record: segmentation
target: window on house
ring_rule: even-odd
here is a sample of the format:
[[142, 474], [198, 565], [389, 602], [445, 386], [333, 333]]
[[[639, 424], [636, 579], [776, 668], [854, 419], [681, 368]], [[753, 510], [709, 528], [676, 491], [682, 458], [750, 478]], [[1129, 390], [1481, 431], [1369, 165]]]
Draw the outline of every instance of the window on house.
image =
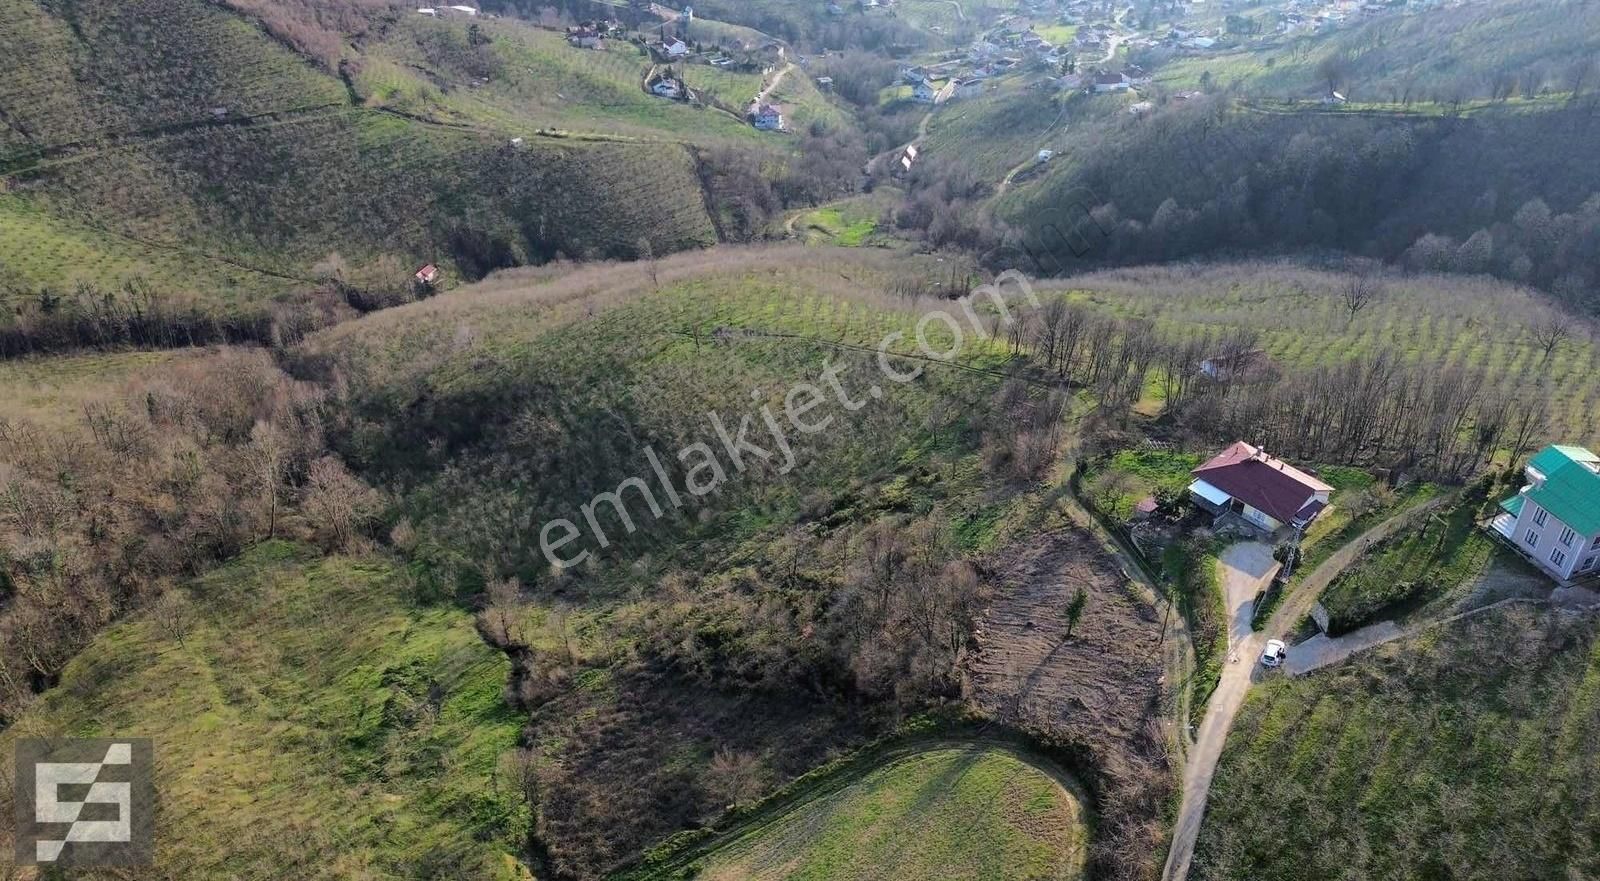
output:
[[1564, 564], [1565, 558], [1565, 554], [1559, 549], [1553, 549], [1550, 554], [1549, 558], [1551, 563], [1558, 568]]
[[1600, 556], [1595, 556], [1591, 555], [1586, 559], [1582, 567], [1583, 570], [1590, 570], [1595, 567], [1597, 560], [1600, 560]]
[[1576, 534], [1572, 528], [1564, 528], [1559, 537], [1561, 544], [1570, 547]]
[[1548, 516], [1547, 511], [1541, 508], [1536, 508], [1532, 518], [1535, 525], [1542, 527], [1546, 525]]
[[1524, 541], [1530, 548], [1537, 547], [1539, 535], [1534, 529], [1529, 529], [1525, 532]]

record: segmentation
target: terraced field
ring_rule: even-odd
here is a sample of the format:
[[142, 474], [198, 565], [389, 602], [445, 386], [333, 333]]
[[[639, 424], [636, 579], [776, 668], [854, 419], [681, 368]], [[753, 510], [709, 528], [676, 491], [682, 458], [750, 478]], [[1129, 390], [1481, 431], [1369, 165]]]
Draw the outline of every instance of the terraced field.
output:
[[1259, 878], [1404, 877], [1496, 881], [1507, 878], [1588, 877], [1600, 872], [1600, 813], [1594, 795], [1600, 788], [1594, 731], [1600, 724], [1600, 656], [1596, 614], [1510, 605], [1419, 634], [1302, 678], [1275, 678], [1257, 687], [1241, 710], [1216, 774], [1190, 877], [1202, 881], [1242, 881]]

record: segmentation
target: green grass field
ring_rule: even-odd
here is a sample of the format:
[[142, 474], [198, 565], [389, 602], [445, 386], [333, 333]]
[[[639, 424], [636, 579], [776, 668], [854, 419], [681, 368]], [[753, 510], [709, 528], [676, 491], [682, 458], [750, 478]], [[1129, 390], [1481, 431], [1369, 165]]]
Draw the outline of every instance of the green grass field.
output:
[[1600, 748], [1593, 733], [1600, 728], [1600, 646], [1595, 615], [1513, 605], [1428, 631], [1304, 678], [1273, 678], [1254, 690], [1237, 719], [1213, 783], [1190, 877], [1200, 881], [1251, 881], [1255, 879], [1400, 878], [1496, 881], [1512, 878], [1583, 878], [1600, 874]]
[[35, 424], [51, 426], [79, 422], [82, 418], [84, 404], [112, 397], [125, 384], [153, 370], [187, 358], [197, 357], [197, 352], [169, 351], [129, 352], [0, 360], [0, 399], [6, 402], [4, 417], [24, 419]]
[[706, 881], [816, 881], [955, 879], [1082, 879], [1088, 838], [1082, 802], [1055, 778], [1004, 750], [976, 747], [935, 749], [895, 761], [871, 771], [839, 791], [817, 798], [769, 821], [756, 830], [715, 850], [695, 867], [693, 877]]
[[0, 743], [21, 735], [140, 736], [153, 738], [162, 808], [157, 818], [157, 867], [140, 875], [146, 878], [333, 878], [408, 879], [452, 873], [511, 881], [530, 878], [517, 859], [530, 820], [510, 757], [523, 721], [500, 699], [509, 664], [481, 641], [467, 615], [450, 607], [416, 605], [403, 576], [384, 561], [316, 557], [281, 541], [257, 547], [232, 564], [177, 588], [179, 614], [137, 616], [105, 632], [68, 667], [61, 683], [1, 736]]

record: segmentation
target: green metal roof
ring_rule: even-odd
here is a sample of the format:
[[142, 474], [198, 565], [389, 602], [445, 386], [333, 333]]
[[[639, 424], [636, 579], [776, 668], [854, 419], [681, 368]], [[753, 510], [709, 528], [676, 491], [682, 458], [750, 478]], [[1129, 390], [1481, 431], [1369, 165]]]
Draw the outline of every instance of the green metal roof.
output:
[[1583, 463], [1600, 463], [1600, 458], [1585, 448], [1553, 445], [1542, 450], [1529, 464], [1547, 477], [1543, 484], [1528, 491], [1526, 496], [1575, 531], [1587, 537], [1600, 534], [1600, 474]]
[[1542, 450], [1530, 460], [1529, 465], [1547, 476], [1568, 464], [1575, 462], [1600, 462], [1600, 457], [1586, 448], [1566, 445], [1551, 445]]
[[1524, 504], [1525, 499], [1523, 495], [1519, 493], [1499, 503], [1501, 508], [1514, 517], [1519, 514]]

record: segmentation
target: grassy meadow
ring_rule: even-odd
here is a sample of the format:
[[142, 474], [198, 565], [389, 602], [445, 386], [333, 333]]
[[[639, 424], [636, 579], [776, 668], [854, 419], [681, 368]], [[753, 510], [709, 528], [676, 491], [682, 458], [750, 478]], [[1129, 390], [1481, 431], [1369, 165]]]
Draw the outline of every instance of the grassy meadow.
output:
[[803, 803], [713, 851], [694, 866], [693, 877], [707, 881], [802, 879], [993, 879], [1058, 879], [1074, 881], [1083, 877], [1088, 831], [1080, 798], [1050, 774], [1003, 750], [975, 746], [934, 749], [895, 760], [867, 773], [841, 789]]
[[1600, 872], [1600, 803], [1600, 761], [1593, 733], [1600, 724], [1600, 646], [1595, 615], [1515, 605], [1435, 628], [1303, 678], [1274, 678], [1253, 690], [1238, 718], [1216, 774], [1190, 877], [1212, 881], [1276, 878], [1292, 881], [1341, 877], [1451, 878], [1465, 881], [1592, 876]]
[[529, 819], [514, 755], [522, 719], [501, 700], [509, 664], [478, 637], [469, 616], [451, 607], [417, 604], [402, 573], [388, 562], [350, 558], [320, 559], [300, 546], [279, 542], [260, 545], [227, 566], [175, 588], [177, 602], [161, 612], [133, 617], [105, 632], [69, 665], [60, 683], [0, 737], [0, 741], [29, 735], [142, 736], [153, 738], [162, 809], [157, 818], [157, 866], [139, 877], [181, 879], [205, 877], [402, 879], [465, 873], [477, 878], [523, 881], [532, 877], [518, 860]]

